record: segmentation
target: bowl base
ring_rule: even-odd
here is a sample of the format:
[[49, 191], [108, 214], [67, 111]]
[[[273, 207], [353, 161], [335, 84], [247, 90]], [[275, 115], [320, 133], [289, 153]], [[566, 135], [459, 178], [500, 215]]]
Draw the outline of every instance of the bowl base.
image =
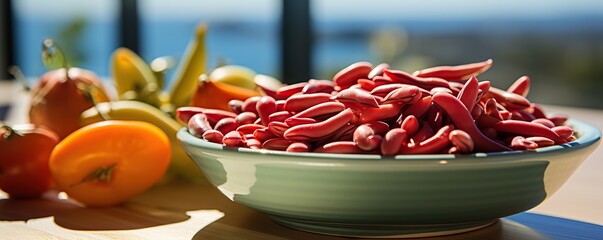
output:
[[447, 224], [419, 225], [372, 225], [358, 224], [336, 223], [318, 222], [278, 217], [279, 216], [271, 216], [274, 221], [288, 227], [309, 232], [329, 235], [349, 237], [368, 238], [408, 238], [431, 237], [441, 236], [461, 233], [476, 230], [490, 225], [498, 221], [498, 219], [493, 219], [484, 221], [463, 223]]

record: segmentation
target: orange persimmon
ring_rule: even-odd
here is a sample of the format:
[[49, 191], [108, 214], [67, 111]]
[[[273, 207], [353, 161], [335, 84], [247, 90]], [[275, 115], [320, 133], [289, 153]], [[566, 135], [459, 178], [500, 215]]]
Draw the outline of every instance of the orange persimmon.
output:
[[228, 101], [235, 99], [243, 101], [252, 96], [260, 96], [259, 92], [245, 88], [225, 83], [206, 80], [201, 80], [198, 85], [189, 105], [198, 107], [218, 109], [229, 111], [231, 110], [228, 105]]
[[57, 145], [51, 155], [49, 163], [51, 172], [58, 188], [67, 193], [68, 197], [88, 206], [108, 206], [120, 204], [141, 193], [156, 183], [166, 171], [170, 161], [171, 148], [169, 140], [165, 133], [157, 127], [149, 123], [138, 121], [127, 121], [112, 120], [94, 123], [77, 130], [68, 136]]

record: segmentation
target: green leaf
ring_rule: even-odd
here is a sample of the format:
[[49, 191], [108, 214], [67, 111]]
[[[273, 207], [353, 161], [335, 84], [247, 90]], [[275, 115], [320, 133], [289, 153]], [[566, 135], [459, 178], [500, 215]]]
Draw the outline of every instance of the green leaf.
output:
[[44, 65], [48, 70], [52, 70], [62, 68], [66, 68], [68, 67], [66, 59], [64, 53], [57, 44], [53, 40], [48, 38], [43, 41], [42, 46], [42, 60]]

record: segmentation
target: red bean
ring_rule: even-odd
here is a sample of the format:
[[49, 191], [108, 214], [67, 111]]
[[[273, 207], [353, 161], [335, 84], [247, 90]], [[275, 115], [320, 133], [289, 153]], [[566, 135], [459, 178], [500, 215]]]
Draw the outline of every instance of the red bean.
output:
[[382, 63], [376, 66], [369, 72], [368, 77], [370, 79], [372, 79], [377, 76], [382, 76], [383, 74], [383, 70], [385, 69], [389, 69], [390, 65], [386, 63]]
[[333, 77], [333, 81], [336, 85], [341, 87], [342, 89], [346, 89], [355, 84], [358, 79], [364, 79], [368, 78], [368, 76], [372, 69], [372, 64], [365, 62], [357, 62], [345, 68], [340, 71]]
[[341, 103], [337, 102], [326, 102], [311, 107], [307, 109], [292, 116], [292, 117], [303, 118], [311, 118], [326, 115], [334, 114], [342, 111], [345, 109], [345, 105]]
[[288, 118], [284, 121], [287, 126], [291, 127], [299, 125], [316, 123], [318, 121], [312, 118], [305, 118], [291, 117], [289, 118]]
[[465, 132], [459, 129], [454, 129], [456, 130], [451, 131], [449, 135], [449, 139], [451, 143], [456, 149], [457, 153], [469, 153], [473, 152], [475, 144], [473, 140], [468, 133]]
[[438, 132], [431, 137], [417, 144], [411, 145], [402, 145], [400, 152], [406, 154], [420, 154], [435, 153], [445, 148], [450, 144], [449, 135], [453, 128], [451, 125], [447, 125], [438, 130]]
[[350, 154], [364, 154], [369, 152], [360, 149], [354, 142], [350, 141], [335, 141], [337, 142], [332, 142], [319, 147], [314, 150], [314, 152], [319, 153], [329, 153]]
[[460, 65], [454, 66], [440, 66], [424, 69], [418, 71], [412, 74], [419, 77], [436, 77], [445, 79], [450, 80], [461, 80], [469, 78], [471, 76], [476, 76], [481, 73], [489, 69], [493, 63], [492, 59], [488, 59], [488, 60], [481, 62]]
[[284, 122], [287, 118], [291, 117], [291, 113], [287, 111], [278, 111], [269, 115], [268, 120], [269, 118], [269, 122], [277, 121], [282, 122]]
[[552, 140], [557, 144], [561, 144], [567, 141], [559, 135], [554, 130], [540, 124], [522, 121], [516, 120], [504, 120], [497, 123], [494, 127], [498, 132], [502, 132], [525, 136], [540, 136], [548, 138]]
[[277, 96], [281, 99], [286, 99], [297, 93], [299, 93], [303, 90], [304, 86], [308, 83], [304, 82], [300, 82], [302, 83], [298, 83], [290, 85], [284, 86], [280, 88], [276, 91]]
[[523, 76], [519, 78], [506, 90], [509, 92], [511, 92], [522, 96], [525, 97], [527, 96], [530, 89], [530, 78], [527, 76]]
[[435, 87], [449, 87], [448, 81], [440, 78], [430, 77], [425, 78], [413, 76], [405, 72], [397, 70], [393, 70], [385, 69], [384, 74], [395, 82], [406, 84], [415, 85], [415, 86], [429, 90]]
[[281, 138], [271, 138], [273, 139], [269, 139], [262, 144], [262, 148], [271, 150], [275, 150], [284, 151], [293, 143], [292, 141]]
[[312, 79], [308, 81], [308, 83], [303, 87], [302, 92], [303, 94], [322, 93], [330, 93], [335, 90], [335, 87], [333, 82], [328, 80], [318, 80]]
[[270, 122], [269, 120], [269, 116], [274, 113], [276, 112], [276, 104], [275, 99], [269, 96], [262, 96], [258, 101], [256, 105], [256, 110], [261, 120], [262, 125], [266, 125]]
[[270, 122], [267, 127], [268, 127], [269, 131], [276, 135], [280, 137], [282, 137], [285, 131], [289, 129], [289, 126], [283, 122]]
[[301, 141], [305, 141], [324, 137], [334, 132], [352, 120], [353, 114], [350, 109], [346, 109], [338, 114], [324, 121], [316, 123], [300, 125], [292, 127], [286, 130], [283, 135], [285, 139], [292, 140]]
[[210, 124], [216, 124], [220, 119], [228, 117], [236, 117], [236, 114], [234, 113], [218, 109], [212, 109], [196, 107], [179, 107], [176, 111], [177, 118], [183, 122], [188, 122], [193, 115], [200, 113], [204, 113], [206, 116]]
[[240, 132], [236, 131], [232, 131], [226, 134], [225, 134], [222, 140], [222, 141], [225, 146], [232, 147], [240, 147], [244, 145], [244, 137]]
[[360, 105], [364, 107], [370, 107], [375, 108], [379, 107], [379, 104], [375, 98], [368, 92], [362, 89], [350, 89], [352, 88], [343, 90], [337, 94], [334, 98], [338, 101], [345, 104], [348, 103]]
[[407, 144], [408, 136], [405, 130], [400, 128], [396, 128], [389, 131], [385, 136], [381, 144], [381, 153], [386, 156], [397, 155], [400, 151], [403, 145]]
[[257, 116], [255, 113], [251, 112], [242, 112], [235, 117], [235, 120], [239, 125], [252, 124], [257, 120]]
[[405, 130], [406, 132], [409, 136], [413, 136], [418, 132], [420, 127], [419, 122], [419, 120], [413, 115], [408, 115], [402, 122], [400, 128]]
[[267, 127], [262, 125], [256, 124], [245, 124], [238, 127], [237, 127], [236, 131], [238, 131], [244, 134], [252, 134], [255, 130], [265, 128]]
[[359, 110], [359, 123], [366, 123], [374, 121], [379, 121], [394, 118], [399, 115], [402, 105], [395, 103], [390, 104], [385, 104], [381, 105], [377, 108], [367, 108]]
[[263, 97], [260, 96], [254, 96], [245, 100], [241, 108], [243, 112], [251, 112], [255, 114], [257, 114], [256, 106], [258, 101]]
[[555, 127], [555, 124], [551, 121], [549, 119], [543, 118], [538, 118], [533, 120], [530, 122], [541, 124], [549, 128], [551, 128]]
[[208, 120], [206, 115], [203, 113], [197, 113], [189, 119], [187, 126], [188, 130], [188, 132], [192, 135], [196, 137], [201, 138], [205, 132], [212, 129], [212, 128]]
[[517, 136], [512, 139], [511, 146], [514, 150], [533, 150], [539, 147], [540, 146], [536, 143], [525, 138], [521, 136]]
[[278, 136], [269, 131], [267, 127], [266, 128], [262, 128], [258, 129], [255, 130], [252, 135], [254, 139], [256, 139], [262, 143], [268, 140], [273, 138], [277, 138]]
[[538, 146], [539, 147], [545, 147], [554, 145], [555, 143], [554, 141], [545, 137], [535, 136], [533, 137], [527, 137], [526, 140], [536, 143]]
[[233, 131], [237, 129], [239, 125], [234, 118], [232, 118], [228, 117], [230, 118], [224, 118], [219, 121], [215, 124], [214, 129], [219, 131], [223, 134], [225, 134], [231, 131]]
[[404, 110], [403, 111], [403, 115], [406, 116], [413, 115], [418, 118], [421, 118], [429, 109], [431, 105], [432, 101], [432, 97], [430, 96], [426, 96], [421, 99], [417, 102], [416, 103], [409, 106]]
[[286, 149], [287, 152], [308, 152], [310, 151], [310, 147], [308, 144], [301, 142], [293, 142], [295, 143], [291, 143]]
[[360, 149], [368, 151], [373, 150], [381, 146], [382, 137], [378, 135], [376, 135], [372, 128], [366, 125], [362, 125], [357, 128], [356, 129], [353, 135], [353, 140]]
[[318, 104], [331, 101], [331, 95], [327, 93], [315, 93], [311, 94], [305, 94], [295, 95], [290, 97], [285, 101], [284, 110], [292, 112], [300, 112]]
[[433, 101], [444, 109], [449, 115], [456, 126], [458, 128], [468, 133], [475, 142], [476, 144], [476, 150], [488, 152], [505, 151], [510, 150], [509, 148], [499, 143], [488, 138], [481, 133], [473, 121], [469, 112], [459, 100], [448, 94], [437, 94], [433, 96]]
[[216, 130], [210, 130], [212, 129], [205, 131], [202, 136], [203, 139], [207, 141], [221, 144], [224, 136], [220, 131]]
[[345, 153], [362, 154], [373, 153], [388, 156], [399, 154], [427, 154], [450, 153], [457, 154], [517, 150], [529, 150], [575, 140], [573, 129], [565, 124], [568, 116], [560, 115], [548, 116], [543, 109], [525, 98], [530, 89], [530, 78], [526, 76], [519, 77], [506, 91], [493, 87], [489, 81], [480, 81], [475, 77], [492, 66], [492, 59], [486, 61], [454, 66], [438, 66], [417, 71], [412, 74], [391, 68], [384, 62], [373, 68], [369, 62], [357, 62], [340, 71], [330, 80], [311, 80], [290, 85], [270, 86], [271, 96], [253, 96], [243, 101], [233, 100], [229, 102], [231, 112], [221, 110], [187, 107], [177, 109], [177, 118], [187, 123], [188, 131], [197, 137], [231, 147], [260, 148], [293, 152]]
[[472, 110], [474, 106], [478, 100], [477, 95], [478, 97], [479, 85], [478, 80], [474, 77], [476, 76], [471, 76], [471, 77], [465, 84], [458, 94], [457, 98], [459, 99], [468, 110]]
[[233, 113], [239, 114], [239, 113], [243, 112], [242, 107], [244, 103], [243, 101], [237, 99], [233, 99], [228, 102], [228, 105], [230, 109]]

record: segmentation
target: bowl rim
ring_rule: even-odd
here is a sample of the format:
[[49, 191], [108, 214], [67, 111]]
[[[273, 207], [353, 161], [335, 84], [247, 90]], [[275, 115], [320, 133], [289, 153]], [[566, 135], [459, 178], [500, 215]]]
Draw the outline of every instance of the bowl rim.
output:
[[220, 144], [210, 142], [193, 136], [187, 131], [186, 126], [177, 131], [177, 139], [183, 144], [205, 149], [227, 151], [235, 153], [239, 153], [264, 155], [284, 156], [288, 157], [307, 158], [337, 159], [356, 160], [437, 160], [460, 159], [482, 159], [487, 157], [537, 154], [550, 153], [573, 149], [585, 148], [592, 145], [601, 139], [601, 131], [592, 125], [585, 122], [573, 119], [568, 119], [566, 123], [573, 127], [574, 131], [579, 133], [579, 137], [573, 141], [562, 144], [539, 148], [534, 150], [518, 150], [498, 152], [462, 154], [404, 154], [392, 156], [386, 156], [375, 154], [344, 154], [324, 153], [302, 152], [290, 152], [274, 150], [260, 149], [253, 149], [242, 147], [227, 147]]

